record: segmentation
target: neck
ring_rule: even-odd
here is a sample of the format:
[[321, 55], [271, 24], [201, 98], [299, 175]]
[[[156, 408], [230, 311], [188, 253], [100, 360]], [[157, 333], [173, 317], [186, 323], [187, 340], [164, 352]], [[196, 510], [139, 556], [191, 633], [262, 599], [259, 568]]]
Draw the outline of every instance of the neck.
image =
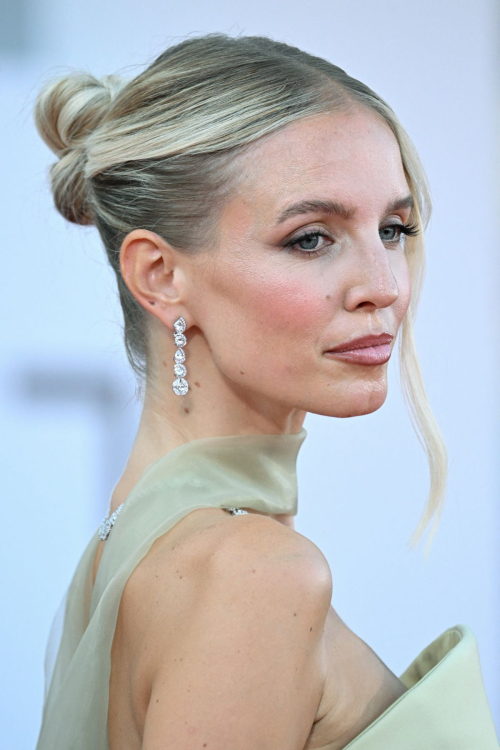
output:
[[[306, 411], [280, 399], [284, 387], [279, 388], [279, 396], [265, 394], [248, 383], [248, 374], [241, 370], [231, 378], [218, 367], [205, 335], [195, 324], [189, 328], [186, 349], [186, 359], [188, 391], [183, 397], [175, 394], [172, 388], [175, 345], [171, 341], [172, 333], [153, 316], [150, 338], [150, 366], [145, 386], [144, 405], [138, 437], [145, 444], [163, 442], [162, 449], [201, 437], [246, 434], [287, 434], [299, 432], [305, 419]], [[277, 375], [278, 380], [287, 378], [288, 370]]]

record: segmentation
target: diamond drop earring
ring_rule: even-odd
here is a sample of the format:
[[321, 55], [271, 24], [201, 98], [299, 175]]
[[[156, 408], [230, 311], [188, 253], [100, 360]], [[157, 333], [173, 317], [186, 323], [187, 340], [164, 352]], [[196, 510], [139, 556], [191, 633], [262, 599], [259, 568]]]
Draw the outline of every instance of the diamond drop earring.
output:
[[186, 345], [187, 340], [184, 334], [186, 327], [186, 322], [183, 317], [179, 317], [174, 323], [174, 341], [178, 348], [173, 357], [175, 363], [174, 368], [174, 372], [177, 377], [172, 384], [172, 388], [177, 395], [185, 395], [188, 391], [189, 387], [187, 381], [183, 378], [186, 374], [186, 367], [182, 364], [185, 360], [185, 353], [182, 348]]

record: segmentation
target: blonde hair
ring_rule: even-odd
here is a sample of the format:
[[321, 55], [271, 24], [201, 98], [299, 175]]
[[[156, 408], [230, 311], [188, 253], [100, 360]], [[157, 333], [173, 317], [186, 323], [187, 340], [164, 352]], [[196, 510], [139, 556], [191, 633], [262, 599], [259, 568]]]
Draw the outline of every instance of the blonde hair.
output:
[[120, 271], [120, 247], [127, 234], [138, 227], [154, 231], [180, 251], [196, 254], [216, 241], [217, 218], [238, 179], [237, 159], [261, 137], [302, 118], [333, 112], [344, 112], [361, 105], [378, 114], [392, 130], [398, 142], [405, 175], [415, 203], [409, 218], [422, 230], [417, 235], [406, 237], [405, 248], [411, 279], [412, 296], [399, 339], [400, 371], [402, 389], [417, 437], [427, 454], [430, 471], [430, 487], [426, 507], [409, 544], [414, 548], [434, 514], [435, 518], [426, 554], [436, 530], [444, 502], [448, 463], [445, 443], [428, 402], [417, 357], [413, 327], [425, 271], [424, 231], [431, 216], [431, 202], [427, 179], [415, 147], [390, 106], [370, 88], [334, 64], [289, 45], [264, 36], [231, 37], [222, 33], [212, 33], [182, 41], [161, 53], [144, 71], [128, 81], [114, 73], [98, 79], [82, 70], [46, 82], [35, 101], [34, 114], [37, 131], [59, 159], [50, 169], [51, 187], [56, 208], [70, 222], [96, 225], [116, 276], [124, 318], [124, 335], [126, 354], [141, 387], [149, 376], [148, 313], [127, 288]]

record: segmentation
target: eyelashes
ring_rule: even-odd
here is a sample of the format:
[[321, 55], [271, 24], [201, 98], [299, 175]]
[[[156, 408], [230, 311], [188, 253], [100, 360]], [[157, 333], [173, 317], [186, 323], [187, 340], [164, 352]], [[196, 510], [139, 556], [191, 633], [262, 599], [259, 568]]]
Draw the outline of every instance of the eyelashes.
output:
[[[308, 249], [304, 248], [295, 249], [294, 246], [300, 242], [307, 241], [321, 236], [330, 239], [329, 235], [323, 230], [309, 230], [296, 236], [282, 245], [291, 252], [310, 257], [316, 257], [327, 253], [331, 250], [331, 246], [327, 246], [319, 249], [313, 248]], [[386, 244], [394, 246], [402, 244], [401, 239], [405, 236], [415, 236], [419, 234], [420, 230], [417, 223], [401, 224], [398, 223], [384, 226], [380, 231], [382, 232], [389, 229], [400, 231], [396, 239], [389, 239], [385, 240]]]

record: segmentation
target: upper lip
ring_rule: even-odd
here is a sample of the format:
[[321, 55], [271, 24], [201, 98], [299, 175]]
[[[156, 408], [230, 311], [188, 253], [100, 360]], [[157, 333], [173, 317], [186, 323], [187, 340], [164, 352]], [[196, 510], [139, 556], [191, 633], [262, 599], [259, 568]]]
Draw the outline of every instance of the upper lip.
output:
[[386, 332], [384, 332], [377, 335], [369, 335], [352, 339], [339, 345], [339, 346], [330, 348], [326, 351], [335, 351], [340, 352], [377, 345], [391, 343], [394, 336]]

